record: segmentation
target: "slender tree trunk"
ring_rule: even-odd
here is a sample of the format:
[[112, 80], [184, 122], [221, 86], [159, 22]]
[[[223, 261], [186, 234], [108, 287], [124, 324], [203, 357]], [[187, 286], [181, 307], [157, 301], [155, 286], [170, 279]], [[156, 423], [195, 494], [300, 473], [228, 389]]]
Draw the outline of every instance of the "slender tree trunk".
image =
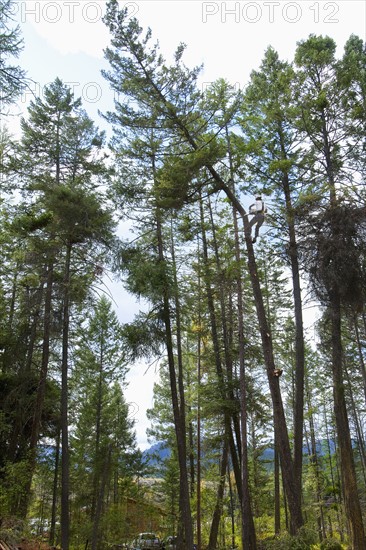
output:
[[207, 550], [215, 550], [217, 547], [217, 542], [219, 530], [220, 520], [222, 515], [224, 490], [225, 484], [226, 474], [228, 463], [228, 441], [227, 434], [224, 434], [224, 439], [220, 464], [220, 474], [218, 486], [217, 491], [216, 502], [210, 530], [209, 541], [207, 548]]
[[107, 483], [110, 468], [112, 449], [112, 444], [110, 444], [104, 461], [103, 470], [100, 485], [93, 522], [92, 536], [91, 543], [91, 550], [97, 550], [98, 546], [100, 518], [101, 520], [105, 491]]
[[[35, 309], [31, 324], [26, 360], [19, 370], [19, 376], [25, 384], [28, 389], [28, 383], [29, 375], [31, 371], [34, 349], [36, 341], [39, 322], [39, 318], [42, 306], [43, 296], [44, 282], [43, 280], [37, 292], [37, 300]], [[17, 411], [15, 415], [15, 419], [12, 432], [6, 454], [8, 462], [15, 462], [19, 448], [20, 438], [24, 428], [25, 422], [24, 413], [20, 398], [16, 406]], [[3, 363], [7, 363], [5, 359]], [[38, 392], [39, 387], [37, 389]]]
[[358, 448], [361, 462], [362, 476], [366, 486], [366, 462], [365, 443], [360, 420], [355, 401], [354, 394], [348, 370], [346, 364], [344, 364], [344, 371], [348, 386], [350, 403], [351, 403], [351, 410], [356, 431], [357, 436]]
[[[331, 435], [329, 430], [329, 426], [325, 403], [324, 404], [324, 420], [326, 435], [326, 442], [327, 446], [328, 458], [330, 473], [330, 477], [332, 484], [334, 490], [336, 486], [340, 487], [340, 478], [339, 474], [338, 469], [334, 467], [333, 460], [333, 454], [331, 446]], [[340, 500], [335, 492], [335, 502], [337, 518], [337, 525], [341, 526], [342, 523], [339, 508], [340, 508]], [[343, 530], [340, 528], [339, 529], [342, 542], [344, 538]], [[335, 437], [333, 437], [333, 442], [335, 445]]]
[[56, 545], [55, 544], [56, 516], [57, 508], [58, 485], [59, 473], [60, 444], [60, 438], [61, 434], [60, 432], [60, 428], [58, 428], [56, 439], [55, 450], [55, 459], [54, 472], [53, 487], [52, 498], [51, 521], [50, 529], [49, 544], [52, 546]]
[[63, 320], [62, 343], [61, 383], [61, 447], [62, 451], [61, 458], [61, 478], [62, 482], [61, 491], [61, 546], [62, 550], [68, 550], [69, 546], [69, 524], [70, 520], [69, 511], [69, 449], [68, 426], [68, 357], [69, 335], [70, 298], [69, 294], [70, 288], [70, 274], [71, 254], [72, 246], [69, 241], [66, 248], [63, 297]]
[[41, 422], [47, 379], [50, 343], [51, 306], [52, 301], [53, 279], [53, 258], [48, 262], [47, 275], [44, 310], [43, 335], [41, 368], [40, 372], [33, 418], [32, 425], [29, 448], [29, 466], [28, 477], [24, 495], [21, 505], [21, 513], [22, 517], [26, 517], [29, 503], [33, 474], [35, 469], [37, 456], [37, 447]]
[[37, 296], [35, 309], [31, 325], [27, 353], [26, 361], [24, 367], [24, 372], [28, 374], [31, 370], [33, 358], [35, 342], [36, 342], [38, 325], [39, 325], [39, 319], [41, 311], [43, 298], [44, 294], [44, 279], [37, 291]]
[[363, 381], [363, 387], [365, 399], [365, 404], [366, 402], [366, 370], [363, 351], [359, 332], [357, 317], [355, 315], [354, 322], [354, 326], [359, 357], [360, 370], [362, 375]]
[[[301, 291], [298, 250], [294, 220], [294, 211], [292, 205], [288, 175], [286, 173], [283, 177], [282, 184], [284, 190], [289, 238], [289, 252], [291, 267], [294, 304], [295, 324], [295, 354], [296, 358], [295, 379], [294, 431], [294, 471], [296, 490], [300, 496], [302, 492], [302, 468], [304, 409], [304, 387], [305, 365], [305, 354]], [[286, 157], [284, 146], [282, 144], [283, 155], [285, 159]]]
[[351, 544], [353, 550], [364, 550], [366, 547], [366, 541], [357, 487], [357, 482], [354, 463], [344, 390], [344, 386], [342, 372], [342, 361], [343, 353], [342, 349], [341, 310], [339, 293], [335, 289], [331, 298], [332, 354], [334, 410], [337, 430], [337, 435], [340, 452], [343, 493], [345, 502], [345, 507], [349, 525]]
[[228, 463], [228, 469], [227, 473], [229, 489], [230, 500], [231, 522], [231, 547], [234, 548], [235, 546], [235, 505], [234, 496], [231, 477], [231, 472], [230, 463]]
[[313, 410], [310, 393], [307, 389], [307, 400], [309, 415], [310, 441], [311, 446], [310, 451], [310, 462], [313, 467], [313, 472], [315, 476], [316, 486], [316, 498], [319, 510], [319, 513], [317, 518], [319, 538], [321, 542], [325, 536], [325, 527], [322, 492], [320, 476], [321, 469], [319, 464], [319, 460], [316, 445], [316, 441], [314, 423], [313, 415], [311, 411]]
[[272, 401], [273, 406], [274, 426], [276, 432], [281, 462], [282, 476], [290, 514], [290, 533], [294, 535], [303, 523], [301, 508], [301, 495], [297, 493], [294, 465], [291, 453], [286, 421], [278, 377], [274, 376], [275, 364], [271, 334], [264, 306], [262, 290], [261, 290], [248, 219], [245, 210], [236, 196], [211, 165], [206, 166], [218, 185], [225, 193], [242, 218], [247, 251], [247, 263], [253, 291], [261, 337], [262, 347]]
[[[190, 496], [187, 463], [186, 465], [187, 455], [186, 424], [185, 388], [184, 379], [183, 357], [182, 346], [181, 325], [180, 308], [180, 304], [178, 292], [178, 285], [175, 258], [173, 235], [171, 230], [171, 252], [173, 268], [173, 281], [174, 285], [173, 296], [175, 307], [176, 335], [177, 362], [178, 366], [178, 390], [179, 414], [181, 430], [184, 435], [184, 440], [182, 443], [182, 455], [179, 460], [184, 458], [186, 477], [185, 483], [187, 487], [181, 485], [180, 495], [181, 511], [185, 510], [184, 514], [184, 535], [186, 544], [189, 545], [191, 536], [193, 546], [193, 528], [192, 519], [190, 516]], [[159, 258], [164, 261], [164, 257], [162, 241], [162, 232], [159, 218], [158, 224]], [[167, 312], [169, 312], [169, 323], [171, 327], [170, 316], [169, 298], [166, 294], [163, 298], [167, 300]], [[191, 483], [191, 492], [193, 489], [193, 483]], [[192, 466], [190, 472], [192, 476]], [[188, 489], [188, 495], [185, 493]]]
[[197, 485], [196, 492], [196, 501], [197, 523], [197, 550], [201, 550], [202, 542], [201, 519], [201, 423], [200, 396], [201, 374], [201, 348], [200, 337], [199, 335], [198, 352], [198, 371], [197, 375], [198, 381], [198, 388], [197, 411], [197, 470], [196, 481]]
[[[224, 402], [227, 397], [226, 386], [226, 382], [223, 371], [220, 350], [220, 345], [215, 308], [211, 285], [209, 270], [208, 246], [206, 237], [205, 224], [202, 199], [200, 201], [200, 214], [203, 250], [204, 278], [210, 320], [211, 334], [214, 352], [216, 371], [219, 384], [219, 391]], [[238, 460], [237, 451], [232, 431], [230, 417], [226, 408], [223, 413], [225, 428], [227, 434], [235, 479], [238, 493], [240, 501], [242, 501], [242, 490], [240, 464]]]
[[98, 490], [100, 475], [100, 463], [101, 459], [100, 454], [101, 422], [102, 408], [102, 393], [103, 371], [103, 345], [101, 342], [100, 354], [99, 369], [98, 384], [97, 401], [95, 419], [95, 440], [94, 461], [93, 484], [93, 493], [91, 507], [91, 520], [93, 520], [99, 491]]
[[[190, 505], [188, 474], [186, 459], [187, 455], [186, 441], [185, 418], [181, 411], [177, 388], [178, 383], [175, 368], [174, 350], [171, 323], [170, 302], [169, 290], [166, 283], [164, 287], [162, 301], [162, 315], [165, 328], [166, 342], [170, 383], [176, 438], [177, 442], [178, 458], [180, 473], [180, 531], [183, 531], [183, 540], [178, 539], [178, 550], [184, 550], [193, 546], [193, 529]], [[165, 264], [162, 230], [159, 211], [157, 214], [157, 229], [158, 251], [159, 261]]]
[[220, 324], [222, 332], [224, 355], [225, 372], [227, 381], [227, 391], [226, 400], [233, 403], [232, 423], [234, 430], [231, 431], [235, 434], [236, 445], [230, 450], [239, 456], [233, 460], [239, 464], [241, 463], [241, 449], [242, 451], [241, 441], [240, 424], [235, 405], [236, 400], [234, 395], [233, 386], [233, 363], [230, 342], [229, 317], [228, 308], [226, 304], [227, 298], [225, 291], [225, 284], [224, 275], [221, 263], [218, 244], [217, 245], [216, 231], [211, 204], [210, 197], [208, 200], [208, 207], [212, 231], [213, 246], [217, 271], [220, 308]]
[[276, 437], [275, 436], [274, 443], [274, 474], [273, 472], [274, 478], [274, 529], [277, 536], [281, 531], [281, 505], [280, 482], [280, 474], [279, 453], [278, 453]]
[[[241, 458], [242, 492], [241, 512], [242, 524], [242, 536], [243, 546], [249, 550], [255, 550], [257, 546], [255, 529], [251, 501], [249, 481], [248, 450], [247, 425], [247, 396], [244, 349], [245, 349], [244, 328], [244, 319], [243, 296], [242, 281], [239, 273], [237, 280], [237, 296], [238, 318], [238, 334], [239, 362], [240, 404], [241, 426]], [[241, 259], [239, 235], [239, 231], [236, 211], [233, 208], [233, 213], [235, 240], [235, 256], [238, 267], [241, 263]]]
[[197, 476], [196, 503], [197, 525], [197, 550], [202, 550], [202, 541], [201, 518], [201, 350], [202, 352], [201, 333], [202, 328], [201, 325], [202, 321], [201, 314], [201, 275], [199, 270], [198, 277], [198, 292], [199, 298], [198, 323], [197, 346]]

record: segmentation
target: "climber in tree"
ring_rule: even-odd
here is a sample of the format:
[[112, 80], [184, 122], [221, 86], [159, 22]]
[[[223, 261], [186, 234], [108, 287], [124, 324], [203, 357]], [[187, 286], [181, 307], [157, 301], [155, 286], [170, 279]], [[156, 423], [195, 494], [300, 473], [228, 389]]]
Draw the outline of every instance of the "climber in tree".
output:
[[251, 240], [254, 244], [259, 234], [259, 230], [263, 223], [264, 223], [265, 215], [267, 212], [267, 208], [260, 195], [256, 196], [256, 202], [249, 207], [249, 214], [254, 216], [249, 223], [250, 230], [256, 224], [254, 238]]

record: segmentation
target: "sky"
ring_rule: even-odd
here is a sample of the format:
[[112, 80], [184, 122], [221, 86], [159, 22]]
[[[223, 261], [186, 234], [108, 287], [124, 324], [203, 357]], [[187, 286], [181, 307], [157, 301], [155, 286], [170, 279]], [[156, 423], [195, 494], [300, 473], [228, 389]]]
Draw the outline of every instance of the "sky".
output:
[[[290, 1], [279, 0], [255, 1], [146, 0], [141, 1], [119, 1], [120, 8], [127, 7], [130, 17], [136, 17], [144, 29], [151, 28], [154, 39], [158, 40], [163, 55], [169, 60], [180, 43], [185, 43], [187, 47], [183, 60], [189, 68], [204, 64], [199, 81], [203, 89], [218, 78], [223, 78], [237, 87], [244, 88], [252, 70], [258, 69], [266, 49], [271, 45], [283, 60], [292, 61], [297, 42], [305, 39], [311, 34], [331, 36], [337, 44], [337, 55], [341, 56], [345, 42], [352, 33], [366, 40], [366, 0], [310, 1], [306, 0]], [[111, 135], [111, 130], [100, 114], [113, 109], [113, 94], [101, 74], [102, 69], [108, 69], [103, 52], [110, 40], [108, 30], [102, 21], [106, 4], [105, 0], [15, 0], [14, 19], [19, 23], [24, 42], [24, 48], [18, 61], [31, 80], [28, 90], [21, 96], [10, 120], [5, 121], [11, 132], [18, 132], [20, 116], [25, 114], [27, 106], [34, 95], [42, 97], [44, 87], [58, 77], [72, 88], [76, 97], [82, 98], [84, 108], [99, 127]], [[138, 445], [143, 450], [150, 445], [145, 434], [149, 424], [146, 418], [146, 409], [152, 406], [152, 386], [157, 377], [155, 366], [139, 365], [132, 366], [125, 398], [131, 405], [131, 416], [135, 418]], [[106, 283], [121, 322], [130, 322], [141, 306], [121, 289], [121, 283], [108, 279]]]

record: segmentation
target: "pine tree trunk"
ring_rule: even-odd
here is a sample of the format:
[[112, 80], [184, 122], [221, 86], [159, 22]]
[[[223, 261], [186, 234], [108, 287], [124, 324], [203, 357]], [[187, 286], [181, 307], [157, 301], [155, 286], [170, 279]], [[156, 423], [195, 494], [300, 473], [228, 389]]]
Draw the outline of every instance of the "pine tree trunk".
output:
[[[185, 387], [183, 358], [181, 322], [181, 310], [178, 289], [177, 271], [176, 269], [175, 250], [172, 226], [171, 228], [171, 253], [173, 270], [174, 292], [173, 290], [174, 297], [175, 313], [176, 335], [177, 360], [178, 366], [178, 386], [179, 400], [180, 414], [184, 428], [185, 430], [186, 422]], [[194, 490], [194, 480], [195, 474], [193, 450], [193, 427], [191, 422], [188, 423], [188, 433], [189, 453], [187, 453], [189, 458], [190, 486], [190, 495], [193, 496]], [[185, 382], [189, 384], [189, 380]]]
[[100, 355], [99, 370], [98, 383], [97, 400], [95, 418], [95, 444], [94, 455], [93, 490], [91, 506], [91, 520], [93, 521], [95, 513], [96, 505], [98, 498], [98, 490], [100, 475], [100, 449], [101, 427], [102, 401], [102, 380], [103, 376], [102, 372], [103, 366], [103, 350], [101, 345]]
[[61, 491], [61, 544], [62, 550], [68, 550], [69, 546], [69, 524], [70, 520], [69, 511], [69, 450], [68, 427], [68, 357], [69, 335], [69, 317], [70, 313], [69, 308], [70, 298], [69, 294], [70, 286], [70, 274], [71, 252], [72, 247], [71, 243], [67, 243], [65, 262], [63, 297], [63, 319], [62, 342], [61, 384], [61, 447], [62, 451], [61, 458], [61, 478], [62, 482]]
[[[329, 426], [327, 414], [325, 404], [324, 405], [324, 421], [326, 433], [326, 443], [327, 447], [328, 459], [330, 471], [330, 477], [333, 490], [336, 486], [340, 487], [340, 478], [338, 470], [334, 465], [332, 457], [331, 441], [332, 441], [331, 435], [329, 430]], [[341, 517], [339, 509], [340, 501], [336, 493], [335, 495], [335, 501], [337, 520], [338, 525], [341, 526]], [[343, 531], [340, 527], [339, 531], [341, 537], [341, 541], [343, 541], [344, 537]], [[332, 440], [335, 444], [335, 435]]]
[[[243, 546], [249, 550], [256, 550], [257, 544], [251, 501], [249, 481], [248, 451], [247, 424], [247, 397], [244, 350], [245, 349], [244, 328], [244, 319], [243, 296], [242, 281], [239, 273], [237, 280], [237, 297], [238, 319], [239, 366], [240, 372], [239, 376], [240, 392], [241, 439], [241, 459], [242, 493], [241, 511], [242, 527], [242, 536]], [[235, 240], [235, 257], [238, 267], [241, 262], [239, 231], [236, 211], [233, 209], [234, 230]]]
[[[42, 306], [44, 282], [43, 280], [37, 292], [37, 301], [35, 311], [32, 319], [26, 358], [25, 364], [21, 365], [19, 372], [19, 376], [25, 379], [30, 376], [33, 356], [37, 335], [37, 331], [39, 322], [39, 318]], [[12, 433], [6, 453], [6, 459], [10, 462], [15, 462], [20, 448], [20, 440], [24, 426], [24, 411], [22, 410], [21, 399], [19, 399], [16, 405], [16, 410]], [[4, 363], [7, 362], [5, 358]]]
[[[219, 386], [219, 391], [224, 402], [227, 398], [227, 393], [225, 389], [226, 383], [222, 366], [219, 337], [214, 300], [210, 282], [208, 253], [208, 249], [202, 200], [200, 200], [200, 216], [202, 237], [203, 249], [204, 277], [205, 286], [211, 329], [211, 335], [214, 352], [216, 370]], [[240, 464], [238, 459], [238, 455], [234, 440], [230, 417], [226, 408], [223, 413], [224, 417], [224, 423], [229, 443], [229, 447], [238, 494], [241, 503], [242, 500], [242, 490]]]
[[228, 447], [227, 434], [224, 434], [224, 441], [222, 450], [222, 454], [220, 464], [220, 472], [216, 498], [216, 502], [212, 520], [207, 550], [215, 550], [217, 547], [217, 541], [218, 537], [220, 520], [222, 515], [224, 490], [225, 484], [226, 474], [228, 463]]
[[319, 540], [322, 541], [325, 536], [325, 528], [322, 492], [321, 487], [321, 478], [320, 480], [321, 471], [316, 445], [316, 439], [315, 434], [314, 421], [312, 411], [314, 410], [312, 404], [310, 395], [310, 391], [308, 389], [307, 394], [307, 404], [309, 413], [310, 441], [311, 446], [310, 451], [310, 463], [312, 464], [315, 477], [316, 489], [316, 499], [319, 512], [317, 519], [318, 527]]
[[297, 491], [294, 465], [291, 453], [286, 421], [278, 377], [274, 376], [275, 364], [271, 335], [264, 306], [262, 292], [259, 281], [258, 273], [247, 214], [235, 195], [212, 166], [208, 166], [209, 171], [217, 183], [225, 193], [242, 218], [247, 249], [247, 261], [257, 313], [257, 317], [261, 336], [263, 354], [265, 363], [273, 407], [274, 425], [280, 454], [282, 475], [290, 514], [290, 533], [294, 535], [303, 524], [301, 505], [301, 496]]
[[274, 530], [276, 535], [281, 532], [281, 505], [280, 482], [280, 474], [279, 453], [278, 453], [276, 437], [275, 436], [274, 445], [274, 473], [273, 471], [274, 479]]
[[359, 356], [360, 371], [361, 371], [363, 382], [363, 387], [365, 399], [365, 405], [366, 403], [366, 368], [365, 364], [364, 357], [359, 331], [357, 318], [356, 316], [354, 320], [354, 324], [356, 339]]
[[230, 342], [230, 316], [226, 305], [227, 299], [225, 291], [225, 281], [223, 278], [223, 273], [216, 236], [216, 232], [210, 198], [208, 198], [208, 206], [212, 231], [213, 246], [217, 271], [219, 283], [218, 282], [220, 309], [220, 323], [222, 335], [224, 354], [224, 361], [227, 384], [226, 400], [233, 403], [232, 421], [233, 429], [232, 431], [235, 436], [236, 445], [230, 450], [238, 457], [233, 460], [240, 465], [241, 462], [241, 450], [242, 452], [240, 425], [238, 415], [235, 410], [236, 401], [233, 390], [233, 363]]
[[58, 488], [59, 470], [60, 448], [60, 428], [58, 428], [56, 439], [55, 450], [55, 458], [54, 473], [53, 486], [52, 499], [51, 520], [50, 529], [49, 544], [54, 547], [55, 543], [56, 518], [57, 502]]
[[35, 405], [29, 447], [29, 467], [27, 483], [22, 501], [20, 505], [20, 510], [22, 517], [26, 517], [29, 504], [33, 474], [36, 466], [37, 454], [37, 447], [41, 422], [47, 379], [48, 368], [50, 348], [50, 336], [51, 310], [53, 283], [53, 258], [48, 262], [47, 275], [47, 279], [45, 297], [43, 331], [42, 356], [40, 372]]
[[197, 348], [198, 360], [197, 371], [198, 387], [197, 410], [197, 469], [196, 482], [197, 486], [196, 491], [196, 502], [197, 524], [197, 550], [201, 550], [202, 542], [201, 519], [201, 411], [200, 396], [201, 374], [201, 338], [199, 334], [198, 339], [198, 344]]
[[[183, 533], [183, 540], [178, 539], [178, 550], [182, 550], [193, 547], [193, 531], [190, 502], [187, 463], [186, 462], [187, 456], [185, 418], [180, 408], [177, 386], [177, 378], [175, 368], [174, 350], [171, 323], [171, 318], [169, 296], [167, 285], [164, 285], [162, 301], [162, 313], [165, 330], [165, 340], [167, 353], [170, 383], [173, 411], [178, 454], [178, 458], [180, 473], [180, 529]], [[159, 211], [157, 213], [157, 233], [159, 261], [165, 264], [162, 230]]]
[[112, 450], [112, 444], [110, 444], [104, 461], [103, 470], [97, 499], [96, 504], [95, 512], [93, 520], [93, 524], [91, 544], [91, 550], [97, 550], [98, 546], [99, 533], [99, 529], [100, 521], [102, 513], [104, 497], [110, 466]]
[[202, 321], [201, 312], [201, 302], [202, 298], [201, 293], [201, 275], [199, 270], [198, 275], [198, 323], [197, 346], [197, 457], [196, 462], [197, 460], [196, 468], [197, 466], [196, 482], [197, 486], [196, 491], [196, 505], [197, 527], [196, 531], [197, 535], [197, 550], [202, 550], [202, 540], [201, 517], [201, 375], [202, 377], [201, 360], [202, 344], [201, 340], [202, 336], [201, 333], [202, 329], [201, 325]]
[[342, 348], [341, 311], [340, 298], [338, 292], [334, 290], [331, 300], [332, 354], [334, 409], [337, 431], [337, 435], [340, 453], [342, 481], [345, 508], [349, 525], [351, 544], [353, 550], [364, 550], [366, 547], [366, 541], [359, 499], [357, 488], [357, 484], [349, 426], [344, 391], [344, 386], [342, 372], [342, 357], [343, 353]]
[[344, 365], [345, 374], [348, 386], [349, 393], [351, 405], [351, 409], [353, 418], [353, 422], [356, 429], [357, 439], [362, 471], [362, 474], [365, 486], [366, 486], [366, 461], [365, 442], [360, 420], [356, 405], [352, 386], [347, 367], [348, 366]]
[[[304, 386], [305, 364], [305, 351], [303, 326], [302, 303], [298, 251], [294, 221], [294, 213], [292, 205], [288, 175], [285, 174], [282, 181], [285, 197], [286, 208], [289, 239], [289, 254], [291, 266], [295, 321], [295, 354], [296, 358], [295, 379], [294, 431], [294, 470], [296, 490], [300, 496], [302, 492], [303, 431], [304, 415]], [[283, 147], [283, 154], [286, 159], [286, 156]]]

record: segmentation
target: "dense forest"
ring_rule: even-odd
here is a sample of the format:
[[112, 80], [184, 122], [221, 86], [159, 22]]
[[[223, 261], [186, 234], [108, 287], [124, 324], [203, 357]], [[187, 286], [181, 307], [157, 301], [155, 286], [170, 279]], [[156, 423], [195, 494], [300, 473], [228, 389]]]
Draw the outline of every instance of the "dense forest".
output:
[[[23, 46], [20, 29], [11, 18], [12, 0], [2, 0], [0, 8], [1, 164], [0, 226], [1, 255], [0, 278], [0, 539], [16, 545], [22, 537], [36, 537], [64, 550], [120, 548], [142, 531], [155, 531], [159, 536], [178, 535], [178, 550], [244, 549], [365, 549], [366, 479], [366, 139], [366, 46], [362, 39], [351, 34], [338, 58], [333, 38], [313, 34], [298, 42], [293, 62], [283, 61], [271, 46], [242, 91], [220, 78], [203, 91], [199, 84], [201, 68], [184, 65], [184, 45], [179, 45], [170, 64], [164, 59], [154, 36], [114, 0], [107, 1], [104, 20], [112, 39], [104, 54], [110, 68], [102, 73], [115, 95], [114, 110], [102, 114], [113, 135], [109, 142], [60, 76], [29, 104], [21, 123], [21, 135], [14, 138], [6, 128], [10, 110], [31, 77], [15, 61]], [[167, 450], [148, 462], [137, 446], [134, 422], [125, 397], [127, 373], [145, 361], [158, 365], [160, 377], [154, 388], [154, 406], [148, 411], [150, 440]], [[107, 274], [145, 306], [130, 323], [120, 323], [104, 283]], [[253, 212], [245, 206], [259, 196], [263, 200], [258, 238], [254, 238]], [[131, 228], [126, 236], [120, 232], [121, 223]]]

